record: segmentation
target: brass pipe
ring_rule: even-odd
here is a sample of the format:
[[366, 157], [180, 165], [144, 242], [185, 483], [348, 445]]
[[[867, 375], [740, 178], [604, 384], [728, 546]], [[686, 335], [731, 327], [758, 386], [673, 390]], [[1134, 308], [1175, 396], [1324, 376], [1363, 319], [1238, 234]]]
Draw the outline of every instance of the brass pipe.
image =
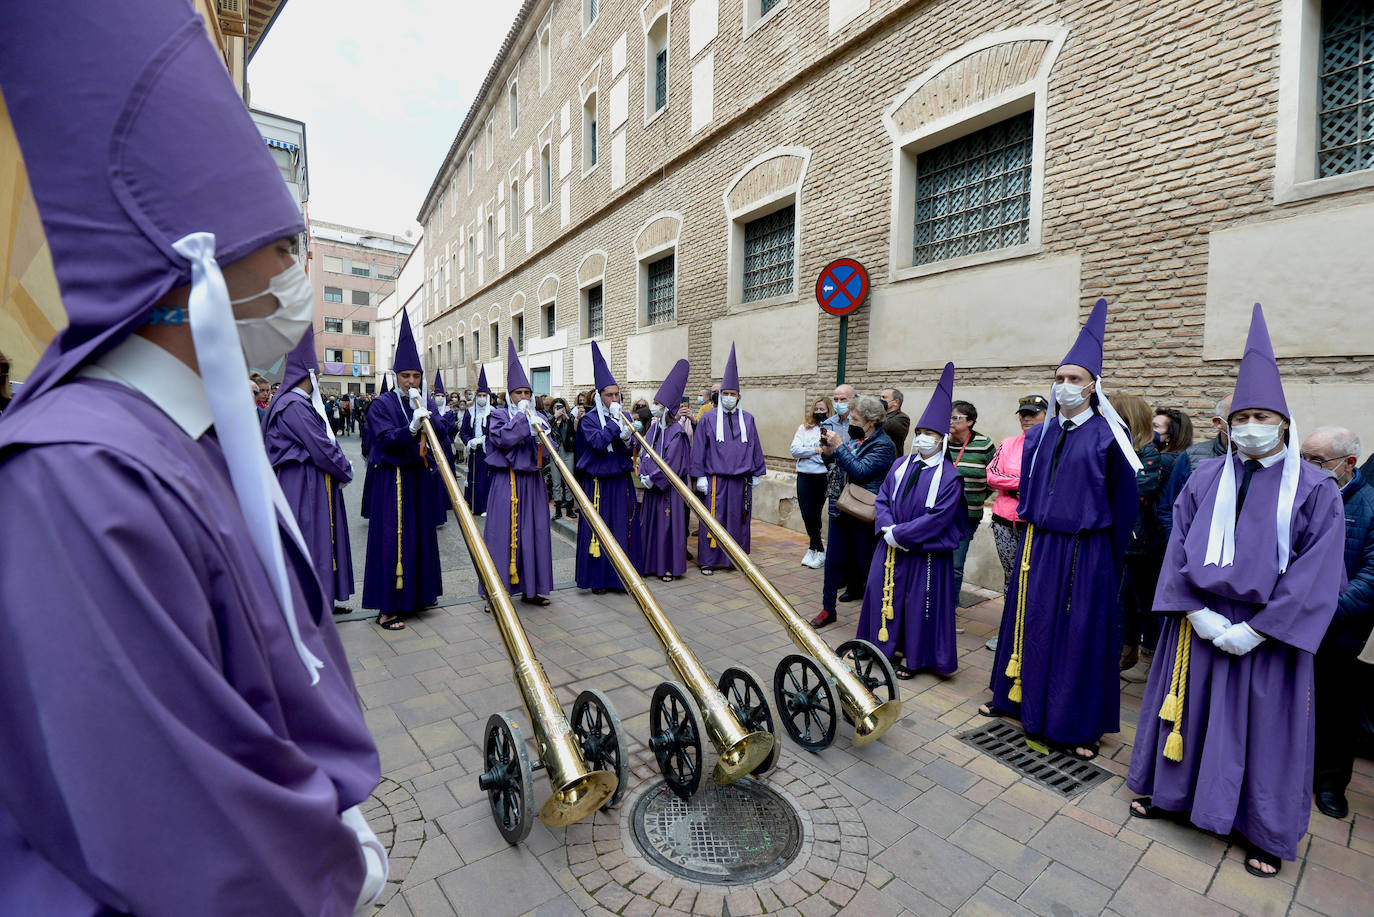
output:
[[684, 501], [774, 612], [796, 646], [822, 666], [839, 693], [841, 702], [855, 724], [854, 744], [861, 747], [879, 738], [900, 717], [901, 703], [897, 697], [882, 703], [768, 580], [746, 552], [688, 486], [661, 458], [639, 432], [632, 432], [642, 449], [654, 460]]
[[616, 538], [559, 454], [547, 433], [530, 413], [530, 421], [575, 498], [583, 515], [599, 539], [603, 554], [608, 555], [615, 570], [640, 609], [663, 648], [668, 665], [693, 696], [702, 715], [707, 734], [719, 756], [711, 778], [719, 785], [726, 785], [750, 773], [764, 761], [772, 749], [774, 736], [767, 732], [747, 732], [698, 659], [682, 640], [654, 598]]
[[615, 772], [589, 769], [542, 665], [538, 661], [507, 592], [506, 585], [488, 551], [469, 507], [465, 502], [440, 441], [428, 417], [423, 418], [423, 432], [447, 490], [474, 565], [493, 609], [492, 613], [513, 668], [514, 681], [530, 719], [532, 731], [553, 792], [540, 810], [540, 820], [549, 827], [563, 827], [591, 816], [613, 796], [619, 783]]

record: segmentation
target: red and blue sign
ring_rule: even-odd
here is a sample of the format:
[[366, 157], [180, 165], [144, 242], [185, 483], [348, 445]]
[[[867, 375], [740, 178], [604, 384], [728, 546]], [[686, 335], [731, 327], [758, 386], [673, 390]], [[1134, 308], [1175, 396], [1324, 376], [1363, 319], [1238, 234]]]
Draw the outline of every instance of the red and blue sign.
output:
[[866, 300], [870, 287], [868, 271], [856, 260], [849, 258], [840, 258], [827, 265], [818, 276], [815, 290], [817, 302], [824, 311], [833, 315], [845, 316], [859, 308]]

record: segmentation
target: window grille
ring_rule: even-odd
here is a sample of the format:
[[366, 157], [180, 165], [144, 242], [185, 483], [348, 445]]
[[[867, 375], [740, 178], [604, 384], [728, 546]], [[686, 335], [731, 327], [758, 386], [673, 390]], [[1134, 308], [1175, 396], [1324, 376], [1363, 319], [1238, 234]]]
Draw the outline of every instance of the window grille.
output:
[[518, 353], [524, 351], [524, 319], [523, 315], [516, 315], [513, 320], [513, 336], [516, 349]]
[[647, 324], [652, 325], [672, 321], [674, 317], [675, 299], [675, 254], [664, 257], [647, 265]]
[[1374, 3], [1369, 0], [1325, 0], [1322, 5], [1318, 161], [1317, 178], [1374, 168]]
[[458, 364], [466, 364], [466, 349], [465, 338], [461, 337], [457, 340], [458, 348]]
[[655, 111], [660, 110], [667, 104], [667, 75], [668, 53], [664, 47], [657, 52], [655, 62]]
[[791, 293], [793, 289], [795, 229], [795, 204], [790, 204], [782, 209], [745, 224], [743, 295], [743, 301], [747, 303]]
[[1021, 244], [1028, 242], [1033, 138], [1033, 113], [1028, 111], [918, 155], [913, 265], [920, 265]]
[[343, 333], [343, 318], [336, 318], [326, 317], [324, 321], [324, 331], [327, 333]]
[[603, 286], [598, 284], [587, 289], [587, 333], [589, 338], [598, 338], [604, 335]]
[[780, 0], [760, 0], [759, 7], [759, 16], [762, 17], [772, 10], [771, 9], [777, 5]]
[[353, 334], [358, 335], [370, 335], [370, 325], [369, 321], [352, 320], [351, 325]]
[[499, 346], [499, 326], [497, 322], [492, 322], [490, 329], [490, 357], [495, 358], [500, 355]]
[[553, 337], [556, 332], [555, 303], [550, 303], [544, 309], [544, 337]]

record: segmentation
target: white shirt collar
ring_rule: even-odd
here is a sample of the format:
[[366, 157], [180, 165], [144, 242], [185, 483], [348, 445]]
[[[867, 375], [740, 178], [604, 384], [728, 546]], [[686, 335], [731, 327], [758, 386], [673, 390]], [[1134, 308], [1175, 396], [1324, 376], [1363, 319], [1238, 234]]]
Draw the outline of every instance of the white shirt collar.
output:
[[917, 459], [928, 467], [934, 467], [940, 463], [945, 458], [943, 450], [938, 449], [929, 457], [922, 456], [918, 453], [915, 453]]
[[[1272, 455], [1256, 459], [1265, 468], [1271, 467], [1284, 459], [1286, 451], [1286, 449], [1277, 452]], [[1236, 452], [1242, 463], [1250, 459], [1244, 453]]]
[[1056, 415], [1058, 421], [1062, 427], [1071, 422], [1077, 427], [1082, 425], [1092, 414], [1091, 409], [1088, 409], [1071, 418], [1066, 416], [1062, 413]]
[[201, 377], [170, 352], [136, 333], [130, 335], [116, 347], [82, 369], [78, 375], [119, 383], [146, 396], [193, 439], [199, 439], [214, 422]]

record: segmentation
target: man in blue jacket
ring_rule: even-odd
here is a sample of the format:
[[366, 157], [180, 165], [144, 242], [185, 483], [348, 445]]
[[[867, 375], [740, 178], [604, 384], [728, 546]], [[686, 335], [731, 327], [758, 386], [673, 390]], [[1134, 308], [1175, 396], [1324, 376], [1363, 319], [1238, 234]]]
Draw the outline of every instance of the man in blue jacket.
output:
[[1332, 818], [1345, 818], [1349, 811], [1345, 792], [1352, 775], [1355, 740], [1364, 701], [1369, 692], [1370, 672], [1356, 659], [1374, 627], [1374, 491], [1358, 467], [1360, 439], [1348, 429], [1324, 426], [1311, 433], [1302, 443], [1302, 457], [1330, 474], [1341, 488], [1345, 521], [1344, 559], [1348, 584], [1340, 595], [1335, 613], [1315, 657], [1314, 680], [1316, 737], [1313, 774], [1315, 803], [1322, 813]]

